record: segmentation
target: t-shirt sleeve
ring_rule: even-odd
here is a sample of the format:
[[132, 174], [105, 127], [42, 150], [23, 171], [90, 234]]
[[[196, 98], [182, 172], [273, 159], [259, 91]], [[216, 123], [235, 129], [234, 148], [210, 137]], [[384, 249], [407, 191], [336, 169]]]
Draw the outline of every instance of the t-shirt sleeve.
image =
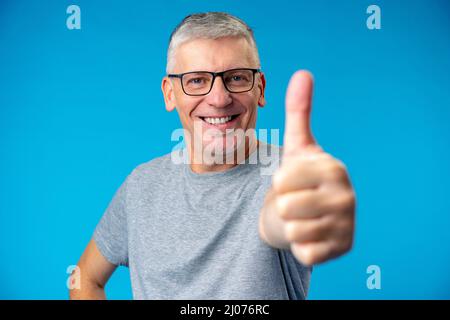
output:
[[128, 239], [127, 216], [127, 208], [126, 204], [127, 190], [127, 180], [125, 180], [116, 192], [113, 198], [109, 204], [100, 221], [97, 225], [93, 235], [93, 238], [101, 254], [110, 262], [119, 266], [128, 266]]

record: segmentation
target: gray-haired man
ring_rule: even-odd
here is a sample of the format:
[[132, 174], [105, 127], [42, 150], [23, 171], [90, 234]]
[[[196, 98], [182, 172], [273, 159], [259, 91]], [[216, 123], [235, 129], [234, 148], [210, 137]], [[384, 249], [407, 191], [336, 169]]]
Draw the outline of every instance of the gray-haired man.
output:
[[[265, 81], [252, 31], [242, 20], [224, 13], [206, 13], [187, 16], [172, 34], [168, 51], [167, 74], [161, 82], [167, 111], [176, 109], [185, 132], [185, 147], [181, 152], [188, 161], [180, 164], [173, 161], [175, 152], [152, 160], [137, 167], [127, 178], [118, 190], [99, 223], [89, 244], [79, 262], [81, 287], [70, 291], [71, 298], [105, 298], [104, 286], [117, 265], [129, 266], [134, 299], [305, 299], [309, 286], [311, 265], [334, 258], [348, 251], [352, 247], [354, 225], [355, 197], [345, 166], [319, 148], [311, 134], [309, 118], [312, 94], [312, 79], [309, 73], [300, 70], [292, 78], [286, 95], [286, 124], [282, 160], [279, 147], [258, 141], [254, 132], [258, 108], [265, 105]], [[279, 167], [273, 176], [261, 174], [262, 163], [260, 159], [262, 149], [269, 154], [271, 163]], [[245, 132], [243, 139], [236, 136], [237, 131]]]

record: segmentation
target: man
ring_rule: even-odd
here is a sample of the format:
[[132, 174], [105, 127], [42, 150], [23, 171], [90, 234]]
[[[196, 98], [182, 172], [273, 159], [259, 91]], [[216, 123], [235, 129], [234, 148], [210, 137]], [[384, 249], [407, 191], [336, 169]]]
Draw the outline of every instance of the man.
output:
[[[286, 96], [286, 123], [281, 165], [279, 160], [280, 148], [257, 141], [254, 133], [258, 106], [265, 106], [265, 76], [261, 71], [257, 48], [251, 29], [240, 19], [224, 13], [206, 13], [187, 16], [172, 33], [168, 50], [167, 75], [161, 82], [167, 111], [176, 109], [184, 129], [186, 148], [181, 151], [188, 161], [180, 164], [174, 161], [177, 151], [138, 166], [127, 178], [117, 192], [103, 216], [79, 262], [81, 288], [71, 290], [70, 295], [73, 299], [105, 299], [104, 287], [117, 265], [129, 266], [134, 299], [305, 299], [309, 288], [310, 266], [339, 256], [351, 249], [354, 229], [355, 197], [344, 165], [320, 149], [311, 134], [309, 118], [311, 110], [312, 76], [304, 71], [297, 72], [291, 79]], [[280, 166], [273, 176], [262, 174], [262, 164], [258, 156], [263, 148], [268, 150], [272, 162]], [[242, 140], [234, 133], [239, 130], [247, 132]]]

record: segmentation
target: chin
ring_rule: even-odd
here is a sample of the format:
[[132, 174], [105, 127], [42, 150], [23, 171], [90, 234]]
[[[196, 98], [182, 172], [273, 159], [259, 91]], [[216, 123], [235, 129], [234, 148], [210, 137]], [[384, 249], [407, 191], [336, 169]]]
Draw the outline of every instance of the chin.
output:
[[225, 163], [229, 164], [235, 162], [235, 155], [238, 150], [244, 152], [245, 152], [245, 145], [244, 141], [240, 140], [234, 135], [230, 135], [226, 136], [225, 135], [221, 136], [210, 137], [202, 140], [203, 154], [203, 159], [210, 164], [221, 164]]

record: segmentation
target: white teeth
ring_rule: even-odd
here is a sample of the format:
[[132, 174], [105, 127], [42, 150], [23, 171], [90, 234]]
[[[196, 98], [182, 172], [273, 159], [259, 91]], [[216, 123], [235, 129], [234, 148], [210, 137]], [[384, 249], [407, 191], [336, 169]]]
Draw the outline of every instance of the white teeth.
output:
[[204, 119], [205, 121], [211, 124], [223, 124], [231, 120], [232, 117], [230, 116], [226, 117], [215, 118], [205, 117]]

